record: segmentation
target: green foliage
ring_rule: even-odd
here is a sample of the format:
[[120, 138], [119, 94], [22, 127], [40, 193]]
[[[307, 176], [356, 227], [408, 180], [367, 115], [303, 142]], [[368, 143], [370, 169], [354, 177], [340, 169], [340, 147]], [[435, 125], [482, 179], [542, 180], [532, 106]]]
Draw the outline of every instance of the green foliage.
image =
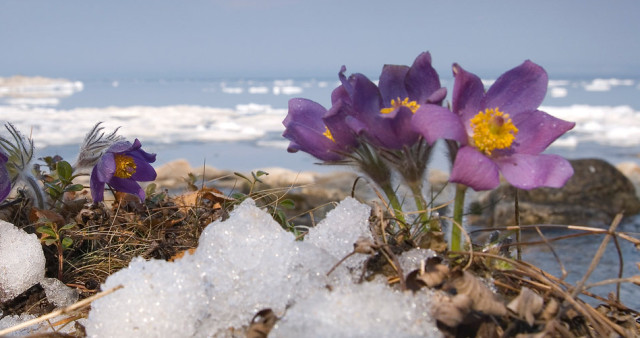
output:
[[50, 172], [49, 174], [41, 174], [44, 184], [44, 189], [51, 199], [54, 207], [57, 207], [60, 203], [64, 194], [68, 192], [75, 192], [83, 190], [84, 186], [80, 184], [74, 184], [73, 180], [80, 175], [74, 175], [72, 166], [67, 162], [63, 160], [56, 160], [55, 158], [45, 157], [43, 159], [49, 168]]
[[41, 241], [47, 245], [55, 244], [57, 246], [61, 246], [62, 249], [66, 249], [70, 248], [73, 243], [72, 238], [65, 236], [65, 232], [73, 228], [77, 224], [73, 223], [67, 224], [59, 228], [56, 223], [52, 222], [47, 222], [42, 226], [38, 227], [36, 230], [37, 232], [42, 234]]
[[161, 201], [165, 199], [167, 195], [166, 191], [158, 192], [157, 191], [157, 185], [154, 183], [150, 183], [146, 188], [145, 190], [146, 200], [150, 202], [154, 205], [156, 205]]

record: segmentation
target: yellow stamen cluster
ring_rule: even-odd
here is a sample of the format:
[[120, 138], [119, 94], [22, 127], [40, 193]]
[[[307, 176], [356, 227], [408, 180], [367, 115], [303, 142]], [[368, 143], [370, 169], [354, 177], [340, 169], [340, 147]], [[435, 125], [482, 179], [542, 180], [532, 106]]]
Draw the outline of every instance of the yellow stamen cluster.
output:
[[383, 114], [387, 114], [390, 113], [396, 109], [403, 106], [408, 108], [414, 113], [419, 109], [420, 105], [415, 101], [409, 101], [408, 97], [403, 100], [401, 100], [398, 96], [397, 100], [392, 99], [391, 102], [391, 107], [382, 109], [379, 111]]
[[326, 137], [335, 143], [335, 140], [332, 135], [329, 129], [327, 128], [329, 127], [325, 127], [326, 129], [326, 131], [322, 134]]
[[472, 131], [471, 142], [477, 149], [483, 152], [487, 155], [491, 155], [494, 149], [507, 149], [512, 145], [518, 132], [518, 128], [513, 123], [508, 114], [501, 112], [496, 106], [495, 110], [488, 108], [484, 111], [481, 111], [474, 117], [470, 121]]
[[115, 160], [116, 168], [114, 176], [126, 179], [131, 177], [136, 171], [137, 165], [132, 157], [120, 154], [115, 154]]

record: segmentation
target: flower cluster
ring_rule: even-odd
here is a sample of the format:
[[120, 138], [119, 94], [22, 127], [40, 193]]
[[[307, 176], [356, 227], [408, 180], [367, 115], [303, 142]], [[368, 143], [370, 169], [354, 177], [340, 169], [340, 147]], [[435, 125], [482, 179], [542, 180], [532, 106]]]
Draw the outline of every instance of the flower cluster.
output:
[[[94, 202], [103, 202], [105, 185], [109, 185], [113, 190], [137, 195], [141, 200], [145, 200], [145, 192], [137, 182], [142, 181], [153, 181], [156, 177], [156, 172], [150, 164], [155, 162], [156, 155], [142, 151], [140, 142], [137, 138], [132, 144], [116, 134], [117, 129], [110, 134], [106, 135], [102, 132], [103, 128], [98, 122], [87, 135], [80, 149], [77, 160], [73, 166], [60, 159], [44, 158], [53, 176], [42, 174], [39, 170], [40, 166], [32, 163], [34, 155], [33, 141], [22, 136], [12, 124], [8, 123], [4, 125], [11, 136], [11, 140], [0, 136], [0, 201], [6, 199], [13, 188], [21, 183], [26, 184], [26, 191], [30, 194], [38, 208], [44, 208], [47, 201], [47, 194], [51, 197], [50, 204], [55, 205], [57, 199], [67, 192], [82, 190], [84, 186], [71, 183], [73, 179], [79, 175], [74, 173], [90, 170], [90, 190]], [[47, 193], [42, 188], [34, 174], [42, 177]]]
[[[562, 187], [573, 174], [573, 169], [567, 160], [556, 155], [540, 154], [556, 139], [574, 127], [574, 123], [555, 118], [538, 109], [546, 93], [549, 78], [544, 69], [529, 60], [501, 75], [486, 92], [480, 78], [457, 64], [453, 65], [454, 82], [451, 107], [442, 107], [447, 91], [441, 87], [438, 75], [432, 66], [430, 53], [426, 52], [418, 56], [412, 66], [384, 65], [377, 85], [362, 74], [345, 75], [346, 67], [342, 67], [339, 73], [340, 85], [332, 92], [330, 109], [326, 109], [319, 104], [305, 99], [294, 99], [290, 101], [288, 117], [284, 120], [285, 130], [283, 136], [290, 140], [289, 152], [304, 151], [327, 163], [355, 165], [381, 187], [396, 210], [402, 211], [389, 180], [390, 167], [399, 173], [414, 195], [418, 209], [425, 206], [421, 191], [421, 183], [432, 146], [438, 140], [446, 140], [452, 162], [450, 181], [457, 183], [462, 194], [467, 186], [477, 190], [488, 190], [498, 187], [501, 175], [515, 187], [526, 190], [541, 187]], [[462, 204], [464, 199], [456, 198], [456, 204]], [[379, 173], [372, 167], [386, 168]], [[422, 217], [423, 221], [428, 222], [428, 217]]]

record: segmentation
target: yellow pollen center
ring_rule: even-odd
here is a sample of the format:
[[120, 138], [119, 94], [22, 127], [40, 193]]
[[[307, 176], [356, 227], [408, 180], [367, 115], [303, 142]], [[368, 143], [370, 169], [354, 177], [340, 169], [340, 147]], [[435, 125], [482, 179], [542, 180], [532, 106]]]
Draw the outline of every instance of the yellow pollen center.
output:
[[392, 99], [391, 102], [391, 107], [382, 109], [379, 111], [383, 114], [387, 114], [390, 113], [396, 109], [403, 106], [408, 108], [414, 113], [419, 109], [420, 105], [415, 101], [409, 101], [408, 97], [403, 100], [401, 100], [398, 96], [397, 100]]
[[325, 127], [326, 129], [326, 131], [322, 134], [326, 137], [335, 143], [335, 140], [332, 135], [329, 129], [327, 128], [329, 127]]
[[471, 128], [473, 133], [471, 137], [471, 143], [479, 150], [483, 152], [487, 155], [491, 155], [494, 149], [505, 149], [510, 147], [514, 141], [519, 129], [514, 125], [508, 114], [501, 112], [496, 106], [495, 110], [488, 108], [480, 112], [470, 120]]
[[131, 177], [136, 171], [136, 164], [132, 157], [124, 155], [119, 154], [115, 154], [115, 160], [116, 168], [114, 176], [126, 179]]

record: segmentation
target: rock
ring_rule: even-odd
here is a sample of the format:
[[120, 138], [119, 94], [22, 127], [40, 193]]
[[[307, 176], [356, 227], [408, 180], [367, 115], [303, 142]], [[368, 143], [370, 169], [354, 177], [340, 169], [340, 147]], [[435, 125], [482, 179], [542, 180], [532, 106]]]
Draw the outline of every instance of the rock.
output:
[[636, 191], [636, 196], [640, 199], [640, 167], [637, 163], [631, 162], [624, 162], [616, 165], [616, 168], [628, 178], [630, 179], [634, 186]]
[[[616, 168], [607, 162], [599, 159], [581, 159], [570, 161], [574, 169], [574, 175], [563, 188], [541, 188], [528, 191], [522, 190], [518, 192], [519, 200], [520, 220], [522, 225], [539, 224], [575, 224], [597, 226], [603, 226], [609, 224], [617, 213], [623, 212], [625, 216], [637, 214], [640, 210], [640, 200], [636, 194], [636, 190], [632, 182]], [[472, 224], [486, 226], [502, 226], [515, 225], [514, 188], [504, 182], [500, 187], [493, 191], [480, 195], [478, 199], [479, 206], [485, 210], [479, 220], [474, 220]]]

